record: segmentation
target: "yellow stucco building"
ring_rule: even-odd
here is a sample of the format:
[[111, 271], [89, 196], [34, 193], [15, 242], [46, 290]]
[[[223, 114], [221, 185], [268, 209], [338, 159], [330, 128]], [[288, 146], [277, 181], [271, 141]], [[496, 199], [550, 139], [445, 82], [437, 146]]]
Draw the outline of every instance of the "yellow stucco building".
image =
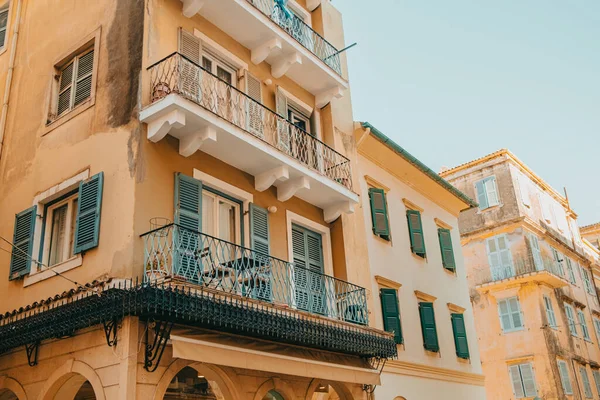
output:
[[380, 384], [380, 361], [397, 355], [395, 339], [375, 322], [372, 309], [380, 301], [371, 291], [365, 222], [360, 207], [357, 155], [347, 73], [341, 15], [328, 0], [289, 0], [285, 9], [275, 0], [160, 0], [52, 1], [9, 0], [0, 7], [0, 96], [4, 99], [0, 123], [0, 236], [2, 240], [0, 294], [0, 399], [170, 399], [185, 398], [237, 400], [366, 399], [373, 386]]
[[595, 281], [599, 271], [598, 252], [580, 234], [576, 215], [566, 198], [551, 187], [508, 150], [502, 150], [440, 173], [457, 188], [476, 200], [480, 206], [461, 212], [459, 226], [484, 374], [487, 398], [491, 400], [520, 399], [591, 399], [600, 397], [600, 308]]

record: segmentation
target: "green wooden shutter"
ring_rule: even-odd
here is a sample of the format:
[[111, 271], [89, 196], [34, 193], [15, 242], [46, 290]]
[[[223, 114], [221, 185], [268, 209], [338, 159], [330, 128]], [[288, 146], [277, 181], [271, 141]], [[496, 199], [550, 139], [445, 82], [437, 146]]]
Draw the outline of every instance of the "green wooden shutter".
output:
[[78, 208], [75, 235], [74, 253], [78, 254], [90, 249], [98, 246], [103, 188], [103, 171], [84, 181], [80, 182], [78, 198]]
[[15, 221], [13, 239], [13, 246], [11, 256], [9, 275], [10, 280], [19, 278], [29, 273], [31, 268], [31, 261], [33, 245], [33, 237], [35, 229], [36, 216], [38, 207], [34, 206], [15, 215]]
[[369, 196], [371, 211], [373, 233], [389, 241], [389, 219], [387, 209], [386, 196], [383, 189], [375, 188], [369, 188]]
[[464, 315], [457, 313], [451, 313], [451, 319], [454, 336], [457, 357], [467, 359], [470, 357], [469, 352], [465, 326], [464, 321]]
[[394, 336], [395, 342], [399, 344], [403, 343], [403, 339], [399, 311], [399, 306], [397, 296], [397, 292], [395, 289], [383, 288], [380, 291], [380, 295], [384, 328], [387, 332], [394, 332]]
[[450, 230], [441, 228], [438, 228], [438, 234], [442, 257], [442, 261], [443, 267], [449, 270], [454, 271], [456, 268], [454, 255], [452, 243]]
[[200, 232], [202, 228], [202, 182], [193, 178], [180, 173], [176, 173], [175, 188], [175, 223], [182, 227], [193, 231]]
[[411, 247], [413, 253], [422, 257], [426, 255], [421, 216], [420, 212], [416, 210], [410, 210], [410, 208], [407, 212], [407, 216], [409, 232]]
[[250, 220], [251, 249], [269, 256], [270, 253], [269, 222], [269, 215], [267, 210], [251, 203], [249, 208]]
[[435, 352], [439, 351], [439, 346], [436, 327], [434, 310], [433, 303], [425, 302], [419, 302], [419, 309], [421, 321], [422, 332], [424, 344], [425, 349]]

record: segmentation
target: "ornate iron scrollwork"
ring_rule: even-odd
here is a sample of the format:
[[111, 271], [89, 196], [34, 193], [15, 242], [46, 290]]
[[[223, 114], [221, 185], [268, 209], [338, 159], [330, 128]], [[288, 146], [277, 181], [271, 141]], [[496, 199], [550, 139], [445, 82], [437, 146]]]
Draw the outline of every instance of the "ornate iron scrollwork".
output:
[[27, 344], [25, 345], [28, 361], [29, 366], [32, 367], [37, 365], [38, 361], [38, 356], [39, 342], [36, 342], [32, 344]]
[[[144, 368], [149, 372], [154, 372], [158, 366], [167, 344], [173, 324], [172, 322], [164, 321], [147, 321], [146, 336], [146, 342], [145, 361]], [[153, 331], [152, 343], [150, 340], [150, 331]]]
[[106, 338], [108, 347], [112, 347], [117, 345], [117, 336], [118, 322], [116, 318], [109, 320], [103, 321], [103, 325]]

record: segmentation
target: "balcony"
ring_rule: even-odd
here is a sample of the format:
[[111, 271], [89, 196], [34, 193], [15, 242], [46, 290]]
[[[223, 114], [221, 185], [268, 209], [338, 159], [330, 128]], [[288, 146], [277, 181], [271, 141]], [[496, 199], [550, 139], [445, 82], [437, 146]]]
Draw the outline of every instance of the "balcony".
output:
[[266, 60], [271, 66], [271, 73], [276, 78], [286, 75], [307, 90], [319, 98], [329, 98], [333, 95], [340, 97], [342, 90], [348, 89], [348, 83], [342, 76], [339, 51], [296, 15], [287, 16], [273, 0], [183, 0], [183, 15], [190, 17], [198, 13], [238, 42], [250, 50], [252, 62], [257, 65]]
[[552, 260], [546, 259], [540, 260], [536, 263], [532, 258], [525, 258], [521, 259], [517, 258], [512, 266], [508, 267], [500, 267], [492, 268], [488, 265], [473, 269], [473, 278], [476, 289], [480, 291], [495, 291], [531, 282], [542, 282], [554, 288], [559, 288], [569, 285], [564, 271]]
[[172, 224], [141, 235], [145, 244], [145, 272], [144, 277], [146, 282], [168, 282], [187, 285], [198, 288], [212, 298], [231, 299], [250, 299], [258, 302], [274, 311], [284, 311], [296, 316], [308, 315], [360, 325], [368, 325], [368, 317], [366, 293], [364, 288], [274, 257], [201, 233]]
[[331, 222], [344, 212], [351, 213], [359, 198], [352, 190], [351, 168], [349, 159], [271, 110], [178, 53], [173, 54], [149, 67], [151, 94], [150, 104], [141, 111], [140, 120], [148, 124], [148, 139], [154, 142], [160, 141], [168, 134], [179, 139], [179, 153], [184, 156], [190, 156], [201, 148], [202, 151], [254, 176], [256, 190], [263, 191], [273, 185], [277, 187], [278, 200], [284, 201], [296, 196], [323, 209], [325, 220]]

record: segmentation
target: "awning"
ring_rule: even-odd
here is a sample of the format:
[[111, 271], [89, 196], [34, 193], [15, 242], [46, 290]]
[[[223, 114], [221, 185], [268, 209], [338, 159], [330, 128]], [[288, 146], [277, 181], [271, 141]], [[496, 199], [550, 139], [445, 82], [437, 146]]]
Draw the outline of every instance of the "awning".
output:
[[316, 351], [295, 348], [257, 341], [246, 341], [241, 338], [230, 338], [225, 335], [206, 335], [170, 334], [173, 351], [173, 357], [224, 366], [311, 378], [349, 383], [379, 385], [380, 381], [379, 371], [369, 368], [363, 360], [327, 353], [326, 358], [330, 360], [339, 359], [342, 363], [324, 361], [316, 357], [306, 358], [298, 355], [307, 354], [315, 355]]

